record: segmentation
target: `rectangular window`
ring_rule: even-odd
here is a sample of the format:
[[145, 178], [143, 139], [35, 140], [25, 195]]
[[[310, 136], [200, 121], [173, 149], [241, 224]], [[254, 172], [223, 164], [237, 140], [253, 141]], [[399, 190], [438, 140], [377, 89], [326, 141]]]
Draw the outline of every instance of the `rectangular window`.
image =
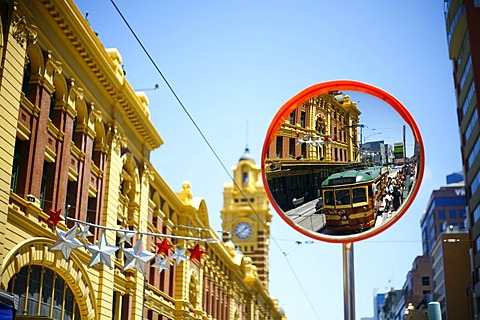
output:
[[41, 271], [37, 268], [39, 267], [35, 267], [35, 269], [31, 272], [30, 273], [30, 277], [28, 294], [27, 307], [27, 314], [37, 315], [38, 313], [39, 294], [40, 290], [40, 277]]
[[429, 285], [430, 285], [430, 280], [429, 276], [423, 276], [422, 279], [422, 285], [426, 286]]
[[463, 87], [471, 69], [472, 61], [470, 56], [469, 59], [468, 58], [467, 63], [463, 72], [463, 74], [459, 83], [459, 90], [460, 92], [463, 88]]
[[64, 301], [65, 285], [64, 280], [60, 277], [56, 277], [55, 281], [54, 290], [54, 302], [53, 313], [52, 315], [54, 319], [61, 319], [62, 307], [62, 302]]
[[452, 219], [456, 219], [457, 217], [457, 211], [453, 209], [449, 210], [449, 218]]
[[475, 144], [470, 153], [468, 157], [468, 168], [471, 168], [480, 150], [480, 137], [479, 135], [476, 139], [476, 140]]
[[295, 111], [291, 112], [289, 119], [290, 123], [290, 124], [295, 125], [296, 121], [295, 116]]
[[17, 184], [19, 175], [20, 167], [20, 160], [21, 156], [22, 142], [20, 139], [16, 138], [15, 144], [14, 155], [12, 171], [11, 180], [11, 188], [16, 194], [17, 190]]
[[306, 115], [305, 111], [302, 111], [301, 114], [301, 127], [306, 127]]
[[341, 189], [335, 191], [335, 200], [337, 205], [349, 205], [350, 203], [350, 190], [348, 189]]
[[277, 158], [282, 158], [283, 154], [283, 137], [277, 137], [276, 140], [276, 152]]
[[480, 184], [480, 171], [478, 171], [475, 176], [471, 183], [471, 187], [470, 185], [471, 191], [471, 195], [473, 196], [477, 189]]
[[473, 115], [469, 122], [465, 132], [465, 139], [467, 142], [470, 138], [470, 136], [478, 121], [478, 114], [476, 110], [475, 110]]
[[47, 162], [44, 162], [43, 170], [42, 175], [41, 191], [40, 196], [40, 204], [42, 209], [46, 208], [45, 207], [46, 190], [47, 188], [48, 171], [49, 167]]
[[462, 118], [466, 115], [468, 108], [469, 110], [470, 103], [474, 95], [475, 91], [475, 86], [473, 80], [469, 88], [469, 90], [464, 101], [462, 105]]
[[295, 158], [295, 146], [296, 142], [294, 138], [290, 138], [289, 141], [289, 156], [293, 158], [294, 156]]
[[324, 201], [325, 205], [334, 205], [334, 202], [333, 191], [324, 191], [323, 196]]
[[443, 210], [439, 210], [438, 213], [438, 218], [441, 219], [445, 219], [446, 215], [445, 217], [445, 211]]
[[366, 202], [367, 200], [366, 193], [366, 189], [362, 187], [363, 188], [356, 188], [352, 189], [353, 197], [353, 203]]
[[53, 286], [53, 277], [54, 279], [53, 271], [45, 267], [44, 271], [42, 287], [42, 295], [41, 304], [40, 315], [45, 316], [50, 316], [50, 310], [52, 294]]

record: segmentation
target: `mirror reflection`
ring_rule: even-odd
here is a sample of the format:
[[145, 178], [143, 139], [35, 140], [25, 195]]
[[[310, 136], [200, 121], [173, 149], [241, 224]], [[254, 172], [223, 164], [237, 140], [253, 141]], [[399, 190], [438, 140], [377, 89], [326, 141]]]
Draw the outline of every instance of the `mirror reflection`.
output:
[[275, 202], [277, 211], [297, 227], [328, 237], [350, 237], [390, 225], [400, 216], [404, 207], [412, 199], [411, 195], [417, 180], [420, 149], [411, 128], [395, 109], [380, 99], [366, 93], [349, 90], [324, 93], [311, 98], [281, 117], [282, 121], [274, 138], [270, 139], [264, 162], [264, 171], [269, 193]]

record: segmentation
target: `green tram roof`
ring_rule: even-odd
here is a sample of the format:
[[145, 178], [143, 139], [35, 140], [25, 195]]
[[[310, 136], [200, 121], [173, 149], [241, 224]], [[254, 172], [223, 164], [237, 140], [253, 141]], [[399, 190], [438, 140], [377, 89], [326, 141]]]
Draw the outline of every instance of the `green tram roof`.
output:
[[382, 172], [382, 166], [377, 166], [375, 167], [371, 167], [359, 170], [352, 170], [352, 169], [332, 174], [326, 179], [322, 182], [322, 186], [333, 186], [350, 184], [362, 182], [367, 182], [373, 180], [379, 176]]

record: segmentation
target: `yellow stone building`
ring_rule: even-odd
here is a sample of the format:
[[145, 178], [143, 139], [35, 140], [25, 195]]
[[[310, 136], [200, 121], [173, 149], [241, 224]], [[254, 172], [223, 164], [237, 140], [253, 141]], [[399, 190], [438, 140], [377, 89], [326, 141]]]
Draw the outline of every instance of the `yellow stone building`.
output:
[[[121, 54], [115, 49], [106, 50], [72, 0], [0, 1], [0, 150], [0, 292], [17, 300], [17, 319], [152, 319], [156, 320], [177, 319], [287, 319], [268, 291], [268, 244], [270, 213], [257, 168], [252, 160], [241, 158], [234, 175], [239, 178], [241, 188], [225, 186], [224, 229], [234, 234], [239, 222], [251, 223], [253, 234], [235, 234], [232, 239], [243, 250], [242, 254], [229, 239], [220, 239], [209, 224], [208, 211], [204, 200], [193, 196], [190, 184], [185, 182], [182, 191], [173, 192], [149, 161], [151, 152], [164, 143], [150, 120], [149, 101], [144, 93], [134, 91], [123, 74]], [[160, 245], [165, 239], [173, 247], [160, 254]], [[248, 208], [239, 205], [245, 197], [253, 205]], [[64, 220], [56, 221], [58, 213]], [[122, 247], [113, 253], [112, 247]]]

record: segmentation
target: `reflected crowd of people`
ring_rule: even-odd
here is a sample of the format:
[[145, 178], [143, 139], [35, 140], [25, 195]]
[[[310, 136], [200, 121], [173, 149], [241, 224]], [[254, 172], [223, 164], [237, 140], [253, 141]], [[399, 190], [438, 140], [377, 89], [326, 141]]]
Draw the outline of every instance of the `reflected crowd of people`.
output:
[[385, 213], [390, 217], [395, 213], [403, 202], [405, 197], [412, 188], [415, 181], [416, 171], [416, 163], [412, 162], [406, 164], [392, 176], [389, 176], [383, 194], [382, 204], [383, 210], [380, 211], [379, 215], [381, 216]]

